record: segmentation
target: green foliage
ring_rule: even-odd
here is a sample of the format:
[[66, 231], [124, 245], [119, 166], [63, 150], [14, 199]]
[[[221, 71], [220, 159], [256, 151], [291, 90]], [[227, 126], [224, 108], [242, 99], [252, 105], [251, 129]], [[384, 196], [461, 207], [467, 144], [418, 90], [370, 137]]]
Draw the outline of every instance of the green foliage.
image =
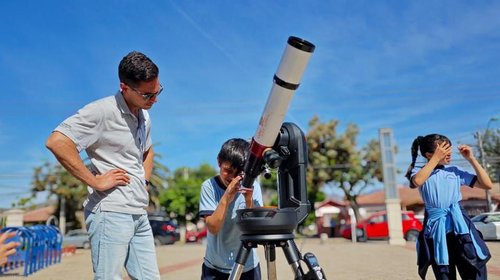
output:
[[[32, 196], [34, 197], [37, 192], [47, 192], [48, 196], [57, 196], [58, 203], [63, 196], [66, 200], [66, 220], [68, 225], [74, 225], [69, 229], [81, 227], [77, 221], [75, 213], [82, 208], [82, 204], [87, 194], [87, 186], [83, 183], [74, 177], [59, 164], [53, 164], [47, 161], [41, 165], [43, 166], [35, 167], [32, 183]], [[55, 215], [59, 216], [59, 203]]]
[[152, 172], [150, 179], [149, 177], [150, 184], [148, 188], [150, 209], [152, 207], [154, 208], [153, 212], [159, 211], [161, 202], [160, 201], [160, 194], [166, 189], [167, 183], [167, 178], [170, 171], [167, 167], [160, 163], [162, 156], [156, 152], [154, 155], [153, 169]]
[[491, 179], [494, 181], [500, 180], [500, 129], [487, 129], [482, 140], [483, 142], [483, 147], [486, 165], [485, 167], [489, 174]]
[[196, 168], [192, 168], [182, 167], [175, 170], [172, 177], [169, 180], [168, 187], [165, 191], [161, 193], [159, 199], [161, 204], [168, 213], [175, 214], [180, 222], [186, 222], [186, 215], [188, 219], [191, 217], [196, 221], [199, 210], [199, 205], [201, 185], [205, 180], [216, 175], [218, 173], [208, 164], [203, 164]]
[[[16, 204], [21, 205], [25, 205], [30, 202], [32, 198], [39, 192], [46, 192], [48, 196], [57, 196], [58, 206], [55, 214], [58, 218], [61, 198], [63, 196], [66, 200], [65, 206], [66, 220], [68, 225], [74, 225], [67, 229], [76, 228], [80, 226], [77, 221], [75, 213], [83, 208], [83, 203], [87, 195], [87, 185], [75, 178], [64, 168], [58, 163], [53, 164], [46, 160], [42, 165], [34, 168], [34, 173], [32, 183], [32, 195], [28, 198], [23, 198]], [[157, 160], [162, 158], [160, 154], [154, 154], [154, 160], [153, 171], [150, 180], [152, 183], [148, 190], [150, 199], [150, 206], [158, 210], [160, 205], [159, 194], [163, 192], [167, 184], [167, 177], [170, 170]]]
[[371, 183], [382, 179], [382, 171], [380, 161], [380, 149], [378, 144], [378, 140], [370, 140], [365, 147], [358, 148], [357, 143], [357, 137], [359, 133], [358, 127], [353, 124], [349, 124], [343, 134], [337, 133], [338, 120], [332, 120], [325, 123], [320, 122], [319, 118], [314, 116], [309, 123], [309, 130], [306, 136], [309, 150], [308, 152], [309, 162], [307, 177], [311, 202], [321, 201], [319, 195], [320, 188], [327, 184], [333, 185], [341, 189], [357, 215], [359, 216], [356, 199]]

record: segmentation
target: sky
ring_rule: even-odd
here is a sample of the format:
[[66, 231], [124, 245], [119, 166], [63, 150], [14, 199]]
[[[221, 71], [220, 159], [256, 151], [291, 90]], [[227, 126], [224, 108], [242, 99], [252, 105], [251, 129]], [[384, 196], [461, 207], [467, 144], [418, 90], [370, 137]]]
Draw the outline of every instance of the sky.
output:
[[[11, 203], [29, 195], [33, 169], [47, 161], [56, 162], [53, 156], [45, 147], [45, 140], [57, 125], [87, 103], [116, 93], [119, 85], [117, 71], [118, 63], [129, 51], [136, 50], [145, 53], [159, 66], [161, 83], [165, 89], [150, 112], [153, 124], [152, 134], [156, 153], [161, 154], [161, 162], [172, 170], [181, 167], [196, 167], [205, 162], [216, 167], [216, 156], [223, 141], [233, 137], [250, 138], [254, 134], [272, 85], [272, 78], [278, 66], [289, 36], [296, 36], [313, 43], [316, 47], [284, 120], [296, 123], [307, 133], [309, 120], [316, 115], [321, 121], [338, 120], [340, 134], [350, 122], [359, 126], [359, 146], [377, 138], [379, 128], [391, 128], [399, 151], [395, 162], [404, 171], [410, 162], [410, 146], [415, 136], [436, 133], [447, 135], [454, 143], [475, 144], [474, 133], [490, 127], [499, 127], [500, 101], [500, 1], [305, 1], [291, 0], [135, 1], [131, 0], [89, 1], [0, 1], [0, 101], [3, 106], [0, 117], [0, 207], [9, 207]], [[406, 183], [401, 174], [398, 183]]]

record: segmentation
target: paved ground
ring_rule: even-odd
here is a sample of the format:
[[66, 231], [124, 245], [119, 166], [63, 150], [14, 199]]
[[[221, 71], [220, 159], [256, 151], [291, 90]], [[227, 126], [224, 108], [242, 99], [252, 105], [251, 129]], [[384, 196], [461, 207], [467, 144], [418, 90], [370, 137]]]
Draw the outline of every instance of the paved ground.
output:
[[[405, 246], [392, 246], [383, 241], [373, 241], [353, 244], [341, 238], [336, 238], [323, 241], [316, 239], [295, 239], [301, 253], [312, 252], [316, 255], [329, 280], [354, 279], [377, 279], [392, 280], [419, 279], [416, 270], [416, 264], [415, 243], [409, 243]], [[161, 279], [200, 279], [200, 269], [204, 253], [204, 246], [199, 244], [177, 244], [158, 247], [157, 258], [160, 269]], [[20, 277], [12, 274], [0, 276], [0, 279], [57, 280], [69, 279], [74, 280], [92, 279], [90, 258], [88, 250], [78, 250], [75, 255], [65, 256], [60, 264], [54, 265], [39, 271], [28, 277]], [[489, 279], [500, 280], [500, 242], [487, 242], [493, 256], [488, 265]], [[292, 269], [288, 265], [280, 248], [277, 248], [277, 278], [285, 280], [293, 279]], [[263, 279], [267, 279], [265, 260], [263, 247], [259, 246], [258, 250], [261, 257], [261, 264], [263, 275]], [[428, 279], [435, 279], [430, 272]]]

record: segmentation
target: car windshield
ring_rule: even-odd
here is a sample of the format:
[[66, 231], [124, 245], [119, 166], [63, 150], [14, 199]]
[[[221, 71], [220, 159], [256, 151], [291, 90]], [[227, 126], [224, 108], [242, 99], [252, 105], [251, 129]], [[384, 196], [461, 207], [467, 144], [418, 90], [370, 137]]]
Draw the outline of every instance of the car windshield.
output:
[[483, 219], [484, 215], [478, 215], [474, 217], [470, 220], [473, 222], [479, 222]]

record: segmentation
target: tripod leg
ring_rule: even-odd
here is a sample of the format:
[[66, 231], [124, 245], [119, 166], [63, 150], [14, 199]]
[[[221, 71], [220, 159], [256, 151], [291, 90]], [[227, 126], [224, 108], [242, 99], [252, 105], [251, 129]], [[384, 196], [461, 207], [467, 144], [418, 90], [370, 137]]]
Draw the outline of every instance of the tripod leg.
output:
[[228, 279], [231, 280], [239, 280], [243, 271], [246, 262], [250, 252], [251, 249], [252, 251], [252, 247], [247, 247], [242, 241], [242, 243], [239, 249], [236, 260], [231, 271], [231, 273]]
[[300, 253], [293, 239], [291, 239], [286, 241], [286, 242], [287, 243], [282, 246], [285, 256], [293, 271], [295, 275], [295, 279], [303, 279], [304, 273], [300, 265], [300, 261], [301, 257]]
[[276, 268], [276, 262], [275, 264], [276, 258], [275, 245], [273, 244], [266, 244], [265, 246], [264, 244], [265, 250], [265, 255], [267, 266], [267, 268], [268, 280], [275, 280], [277, 279]]

